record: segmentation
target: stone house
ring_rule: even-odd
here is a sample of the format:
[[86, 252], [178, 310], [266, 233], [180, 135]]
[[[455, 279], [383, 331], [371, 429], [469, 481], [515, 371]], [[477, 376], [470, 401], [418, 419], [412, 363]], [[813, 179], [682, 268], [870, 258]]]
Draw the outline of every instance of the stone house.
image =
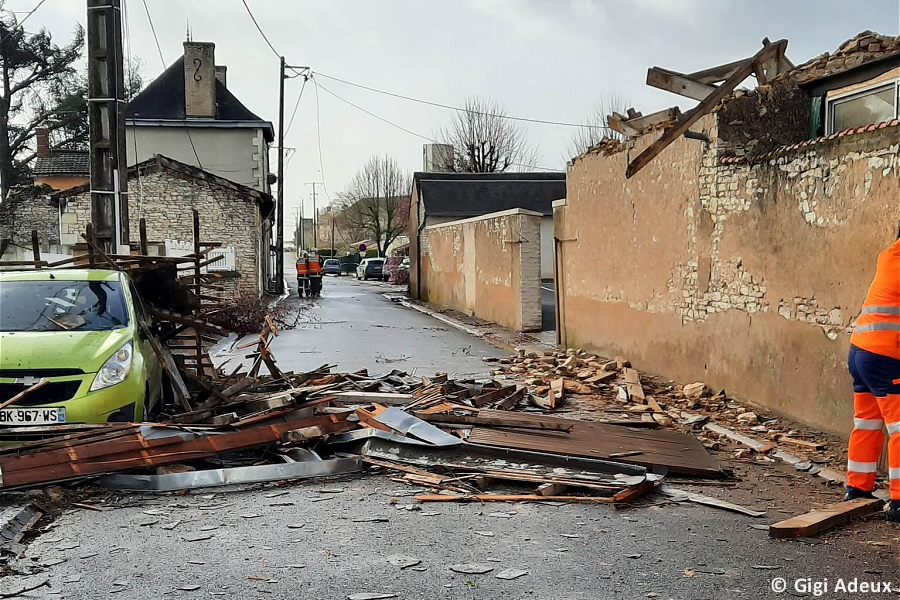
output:
[[900, 82], [900, 39], [864, 32], [829, 53], [786, 71], [756, 89], [734, 91], [630, 178], [625, 176], [631, 160], [665, 135], [661, 126], [633, 134], [624, 142], [608, 140], [573, 160], [568, 170], [566, 200], [554, 203], [557, 279], [558, 342], [567, 347], [583, 347], [608, 356], [625, 355], [639, 368], [682, 382], [700, 381], [826, 431], [846, 436], [852, 416], [852, 388], [846, 365], [849, 337], [874, 272], [876, 255], [896, 238], [900, 192], [900, 120], [897, 113]]
[[[201, 241], [222, 243], [224, 259], [207, 267], [212, 272], [217, 272], [228, 292], [263, 293], [265, 283], [263, 265], [269, 252], [265, 244], [272, 226], [274, 202], [268, 194], [170, 158], [159, 155], [128, 168], [128, 183], [130, 194], [130, 229], [137, 234], [141, 217], [145, 222], [151, 255], [177, 254], [184, 245], [192, 242], [193, 210], [199, 211]], [[60, 247], [74, 255], [74, 246], [80, 242], [91, 212], [89, 183], [53, 193], [49, 200], [58, 213]]]

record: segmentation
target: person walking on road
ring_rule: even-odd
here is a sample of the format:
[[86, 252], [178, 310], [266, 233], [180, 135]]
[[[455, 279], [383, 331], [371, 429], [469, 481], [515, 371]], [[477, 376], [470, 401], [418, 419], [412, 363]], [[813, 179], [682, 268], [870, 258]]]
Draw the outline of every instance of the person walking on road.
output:
[[845, 500], [873, 497], [878, 461], [885, 443], [884, 428], [888, 434], [890, 497], [886, 518], [900, 523], [900, 232], [897, 241], [879, 254], [875, 277], [869, 289], [850, 341], [851, 345], [848, 362], [854, 388], [854, 427], [849, 440], [847, 490]]

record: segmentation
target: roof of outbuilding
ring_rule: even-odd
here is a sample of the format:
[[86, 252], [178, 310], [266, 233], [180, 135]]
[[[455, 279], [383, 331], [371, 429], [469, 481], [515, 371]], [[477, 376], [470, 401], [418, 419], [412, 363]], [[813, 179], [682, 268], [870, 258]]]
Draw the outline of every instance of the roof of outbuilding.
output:
[[32, 169], [32, 174], [36, 176], [65, 175], [89, 175], [90, 169], [90, 157], [88, 151], [74, 150], [53, 150], [50, 156], [42, 157], [36, 157]]
[[552, 202], [566, 197], [566, 176], [565, 172], [521, 173], [434, 173], [418, 172], [414, 174], [414, 182], [423, 199], [425, 214], [433, 216], [472, 217], [517, 208], [535, 211], [547, 215], [552, 214]]
[[[126, 107], [126, 119], [147, 120], [186, 120], [184, 70], [184, 57], [182, 56], [171, 65], [134, 98]], [[274, 135], [272, 122], [263, 120], [241, 103], [218, 79], [215, 83], [216, 89], [216, 121], [258, 122], [260, 127], [265, 129], [270, 142]], [[189, 119], [185, 124], [203, 126], [210, 120], [198, 119]]]
[[[264, 215], [269, 215], [274, 207], [273, 197], [269, 194], [232, 181], [191, 165], [158, 154], [153, 157], [128, 168], [128, 179], [135, 177], [138, 171], [142, 174], [163, 170], [181, 177], [200, 182], [204, 182], [234, 191], [255, 201], [260, 207]], [[90, 190], [90, 184], [86, 183], [53, 193], [50, 198], [59, 199], [81, 194]]]

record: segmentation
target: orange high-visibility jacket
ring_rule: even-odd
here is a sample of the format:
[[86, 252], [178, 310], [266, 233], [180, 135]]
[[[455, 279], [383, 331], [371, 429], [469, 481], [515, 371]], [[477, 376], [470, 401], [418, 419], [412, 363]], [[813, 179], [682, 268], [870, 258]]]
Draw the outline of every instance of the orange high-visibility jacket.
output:
[[900, 238], [879, 254], [875, 277], [870, 287], [850, 341], [857, 347], [877, 354], [900, 359]]
[[321, 262], [317, 254], [310, 254], [307, 259], [309, 274], [312, 276], [321, 276], [322, 272]]
[[297, 276], [300, 277], [307, 277], [309, 273], [309, 269], [307, 263], [305, 259], [301, 259], [296, 262]]

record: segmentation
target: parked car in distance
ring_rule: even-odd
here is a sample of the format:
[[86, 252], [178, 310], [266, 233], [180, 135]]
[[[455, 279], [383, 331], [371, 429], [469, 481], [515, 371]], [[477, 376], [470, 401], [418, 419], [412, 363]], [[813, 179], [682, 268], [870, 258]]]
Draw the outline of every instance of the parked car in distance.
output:
[[383, 275], [384, 258], [364, 258], [357, 267], [356, 276], [357, 280], [362, 279], [362, 280], [375, 279], [382, 279]]
[[42, 385], [0, 411], [0, 437], [4, 427], [36, 426], [75, 423], [131, 422], [145, 420], [163, 399], [165, 386], [162, 366], [149, 341], [150, 317], [129, 276], [118, 271], [94, 269], [41, 270], [0, 273], [0, 404], [46, 380]]
[[322, 271], [323, 275], [336, 275], [340, 276], [342, 273], [341, 263], [339, 259], [329, 258], [324, 261]]

